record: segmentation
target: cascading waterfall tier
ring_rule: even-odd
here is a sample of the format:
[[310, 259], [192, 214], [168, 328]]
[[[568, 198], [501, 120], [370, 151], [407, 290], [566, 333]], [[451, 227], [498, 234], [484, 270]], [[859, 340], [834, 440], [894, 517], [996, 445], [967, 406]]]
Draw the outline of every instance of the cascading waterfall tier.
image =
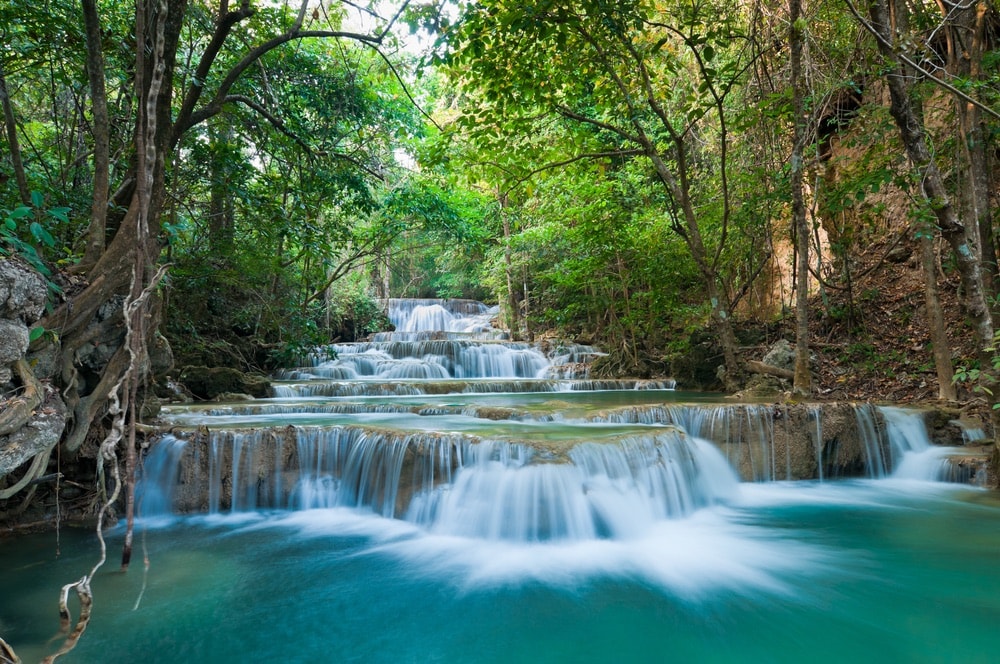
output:
[[145, 514], [179, 511], [235, 512], [264, 509], [304, 509], [342, 506], [368, 509], [388, 518], [404, 518], [438, 533], [530, 541], [623, 536], [655, 520], [685, 516], [699, 508], [727, 500], [738, 490], [738, 479], [717, 448], [674, 428], [640, 427], [625, 433], [611, 432], [598, 442], [490, 440], [460, 433], [403, 433], [351, 426], [194, 432], [188, 439], [166, 436], [148, 457], [139, 501]]
[[433, 533], [490, 540], [541, 541], [633, 537], [660, 520], [686, 518], [697, 510], [729, 501], [739, 494], [739, 482], [897, 476], [952, 479], [946, 453], [930, 446], [919, 412], [861, 404], [778, 405], [683, 402], [672, 381], [590, 380], [586, 368], [599, 351], [570, 343], [549, 347], [509, 341], [490, 326], [497, 310], [473, 301], [389, 300], [387, 313], [398, 329], [369, 341], [317, 349], [307, 366], [280, 371], [275, 400], [167, 408], [163, 420], [175, 428], [154, 447], [145, 462], [139, 508], [145, 514], [353, 508], [408, 521]]
[[701, 507], [724, 501], [736, 492], [738, 479], [759, 481], [893, 476], [965, 481], [972, 478], [955, 476], [945, 448], [930, 446], [920, 412], [860, 404], [828, 404], [797, 408], [747, 404], [647, 404], [579, 414], [561, 404], [562, 411], [499, 409], [489, 406], [333, 402], [311, 406], [275, 403], [216, 406], [174, 411], [170, 416], [176, 432], [155, 446], [146, 463], [145, 512], [233, 511], [347, 506], [368, 509], [387, 517], [404, 518], [439, 532], [497, 538], [617, 537], [653, 519], [682, 517]]
[[[490, 326], [499, 310], [471, 300], [415, 300], [391, 299], [386, 302], [388, 316], [397, 329], [393, 333], [380, 333], [368, 342], [335, 344], [318, 349], [308, 356], [309, 366], [281, 371], [275, 377], [287, 382], [276, 386], [277, 396], [342, 396], [366, 387], [345, 387], [344, 382], [427, 381], [460, 380], [474, 383], [456, 391], [559, 391], [567, 381], [577, 381], [580, 389], [624, 389], [619, 385], [608, 382], [606, 387], [589, 387], [579, 383], [587, 380], [590, 361], [602, 354], [591, 347], [577, 344], [557, 344], [544, 353], [541, 345], [507, 340], [507, 334]], [[498, 380], [541, 380], [535, 390], [518, 389], [517, 385], [495, 385]], [[382, 386], [381, 395], [421, 393], [418, 386], [387, 388]], [[672, 389], [672, 381], [650, 382], [654, 389]]]

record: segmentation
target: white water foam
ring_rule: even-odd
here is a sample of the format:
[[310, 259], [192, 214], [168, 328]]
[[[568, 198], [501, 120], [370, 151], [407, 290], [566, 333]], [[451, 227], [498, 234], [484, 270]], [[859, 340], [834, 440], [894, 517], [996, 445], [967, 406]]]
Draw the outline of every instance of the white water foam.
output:
[[722, 592], [749, 595], [764, 592], [791, 597], [796, 593], [790, 584], [797, 577], [827, 572], [836, 560], [834, 551], [804, 542], [794, 531], [778, 531], [736, 523], [725, 509], [705, 509], [689, 519], [656, 521], [628, 540], [600, 539], [538, 543], [499, 541], [429, 532], [406, 522], [380, 518], [368, 512], [339, 508], [290, 513], [245, 526], [254, 530], [289, 530], [306, 539], [361, 537], [369, 542], [358, 555], [388, 556], [404, 563], [415, 574], [429, 576], [462, 592], [532, 583], [575, 590], [605, 579], [635, 580], [682, 600], [700, 602]]

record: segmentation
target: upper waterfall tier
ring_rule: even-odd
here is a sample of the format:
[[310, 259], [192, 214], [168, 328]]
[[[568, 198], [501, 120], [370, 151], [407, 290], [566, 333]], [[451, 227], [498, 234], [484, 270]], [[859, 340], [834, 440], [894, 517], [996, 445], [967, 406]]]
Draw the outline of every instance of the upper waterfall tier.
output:
[[[275, 391], [282, 397], [320, 395], [358, 394], [365, 389], [364, 381], [393, 381], [396, 385], [388, 393], [385, 386], [372, 386], [377, 394], [422, 394], [422, 389], [401, 387], [405, 381], [481, 380], [534, 380], [554, 382], [587, 380], [590, 362], [601, 353], [591, 347], [575, 344], [559, 344], [544, 348], [539, 344], [509, 341], [505, 332], [493, 328], [491, 323], [498, 315], [498, 307], [469, 300], [391, 299], [386, 301], [387, 313], [396, 330], [375, 335], [372, 341], [334, 344], [317, 349], [306, 358], [311, 366], [277, 372], [278, 380], [294, 381], [297, 385], [278, 385]], [[580, 388], [557, 384], [526, 388], [522, 385], [498, 383], [475, 388], [471, 391], [557, 391]], [[330, 381], [361, 381], [351, 386], [331, 385]], [[673, 383], [658, 383], [671, 388]]]
[[[382, 341], [332, 345], [313, 357], [316, 366], [304, 371], [319, 378], [350, 379], [373, 377], [384, 379], [511, 378], [543, 378], [553, 362], [536, 347], [527, 343], [438, 340], [434, 341]], [[335, 360], [323, 360], [323, 353], [337, 355]]]
[[452, 332], [470, 334], [488, 334], [494, 331], [490, 321], [499, 314], [499, 307], [486, 305], [478, 301], [458, 299], [443, 300], [429, 299], [406, 299], [394, 298], [387, 301], [387, 315], [398, 333]]

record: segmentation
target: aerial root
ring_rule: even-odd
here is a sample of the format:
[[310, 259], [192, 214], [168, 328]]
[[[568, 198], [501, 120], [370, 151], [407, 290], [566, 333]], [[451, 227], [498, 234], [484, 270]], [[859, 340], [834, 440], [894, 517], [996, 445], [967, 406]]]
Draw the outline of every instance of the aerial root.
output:
[[0, 664], [22, 664], [20, 659], [9, 645], [0, 637]]
[[0, 436], [8, 435], [20, 429], [30, 421], [34, 411], [44, 400], [45, 392], [40, 382], [35, 376], [26, 360], [22, 358], [14, 363], [15, 367], [24, 389], [23, 393], [6, 404], [0, 416]]
[[[90, 585], [91, 575], [86, 575], [76, 582], [64, 585], [60, 594], [59, 611], [61, 632], [67, 635], [61, 648], [55, 653], [41, 660], [43, 664], [51, 664], [59, 657], [74, 649], [89, 623], [93, 601]], [[71, 632], [72, 615], [68, 605], [68, 596], [71, 588], [75, 588], [80, 604], [80, 614]]]

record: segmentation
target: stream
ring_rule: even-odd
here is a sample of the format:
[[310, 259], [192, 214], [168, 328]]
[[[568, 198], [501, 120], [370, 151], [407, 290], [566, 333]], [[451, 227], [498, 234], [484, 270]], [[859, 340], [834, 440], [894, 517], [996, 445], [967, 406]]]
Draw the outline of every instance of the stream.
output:
[[[803, 412], [808, 426], [790, 426], [791, 414], [767, 404], [731, 404], [714, 395], [686, 393], [669, 381], [604, 381], [591, 379], [586, 368], [598, 351], [584, 346], [541, 347], [502, 340], [489, 324], [496, 311], [472, 301], [402, 301], [389, 303], [396, 330], [364, 343], [333, 345], [279, 374], [274, 399], [169, 406], [162, 417], [174, 431], [153, 446], [144, 461], [135, 552], [129, 573], [118, 572], [116, 559], [124, 534], [121, 524], [108, 533], [111, 560], [95, 578], [93, 622], [66, 662], [560, 662], [994, 662], [1000, 647], [1000, 499], [955, 474], [946, 449], [931, 446], [918, 412], [862, 404]], [[56, 604], [61, 586], [89, 571], [99, 553], [93, 531], [65, 527], [60, 531], [0, 541], [0, 633], [28, 663], [58, 648]]]

